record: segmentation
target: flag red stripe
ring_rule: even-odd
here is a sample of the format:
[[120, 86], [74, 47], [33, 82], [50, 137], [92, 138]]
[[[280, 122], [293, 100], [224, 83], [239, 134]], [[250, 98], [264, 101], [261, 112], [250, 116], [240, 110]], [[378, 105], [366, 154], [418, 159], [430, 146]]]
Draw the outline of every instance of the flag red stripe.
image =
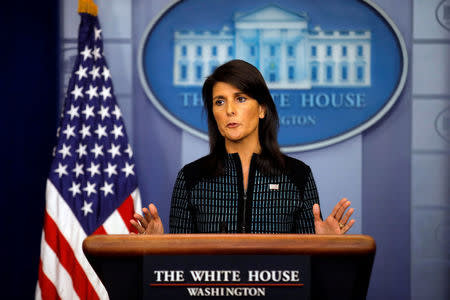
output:
[[131, 195], [130, 194], [127, 198], [121, 205], [117, 210], [120, 215], [122, 218], [130, 233], [131, 232], [137, 233], [137, 230], [131, 225], [130, 220], [134, 213], [134, 203], [133, 199]]
[[44, 300], [50, 299], [55, 300], [59, 300], [61, 299], [58, 294], [55, 286], [54, 285], [46, 275], [43, 270], [42, 265], [42, 260], [40, 260], [38, 274], [38, 281], [41, 292], [42, 299], [46, 299]]
[[103, 226], [99, 226], [93, 233], [93, 235], [100, 234], [107, 234], [107, 233]]
[[[99, 299], [97, 294], [86, 275], [83, 269], [76, 258], [73, 250], [65, 238], [59, 230], [57, 225], [46, 211], [44, 225], [45, 239], [50, 248], [56, 253], [61, 264], [67, 271], [71, 275], [73, 287], [75, 291], [81, 299]], [[77, 226], [74, 223], [73, 226]]]

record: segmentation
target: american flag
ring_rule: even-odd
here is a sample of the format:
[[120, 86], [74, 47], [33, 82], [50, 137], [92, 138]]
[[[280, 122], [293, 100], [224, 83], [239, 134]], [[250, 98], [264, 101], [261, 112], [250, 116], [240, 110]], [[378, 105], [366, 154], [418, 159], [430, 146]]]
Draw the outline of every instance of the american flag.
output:
[[135, 210], [140, 212], [141, 206], [136, 176], [135, 164], [132, 151], [127, 138], [122, 117], [114, 95], [110, 71], [107, 66], [103, 53], [102, 33], [96, 14], [80, 13], [81, 17], [78, 42], [78, 53], [68, 87], [58, 137], [58, 143], [54, 150], [54, 156], [46, 188], [46, 206], [41, 246], [41, 251], [36, 299], [108, 299], [108, 294], [82, 252], [82, 242], [89, 234], [124, 234], [134, 231], [129, 222]]

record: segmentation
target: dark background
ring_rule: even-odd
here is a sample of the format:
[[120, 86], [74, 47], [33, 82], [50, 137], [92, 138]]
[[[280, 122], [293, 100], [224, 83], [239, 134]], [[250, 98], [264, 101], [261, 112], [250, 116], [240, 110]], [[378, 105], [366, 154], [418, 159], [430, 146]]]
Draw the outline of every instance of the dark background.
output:
[[1, 116], [1, 151], [3, 179], [1, 183], [2, 198], [0, 202], [2, 236], [1, 259], [1, 299], [33, 299], [36, 284], [39, 260], [39, 251], [45, 203], [45, 185], [50, 166], [52, 149], [56, 141], [56, 134], [58, 110], [59, 80], [59, 40], [59, 0], [35, 1], [20, 1], [6, 0], [1, 3], [0, 14], [1, 46], [0, 95], [2, 101]]

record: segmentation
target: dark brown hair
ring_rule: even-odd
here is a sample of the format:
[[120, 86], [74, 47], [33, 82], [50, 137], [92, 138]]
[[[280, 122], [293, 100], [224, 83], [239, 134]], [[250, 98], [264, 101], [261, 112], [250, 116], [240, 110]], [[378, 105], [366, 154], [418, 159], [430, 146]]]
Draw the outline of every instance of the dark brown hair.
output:
[[225, 141], [218, 128], [213, 113], [213, 107], [212, 92], [214, 85], [218, 82], [223, 82], [228, 83], [252, 98], [258, 101], [258, 103], [266, 108], [266, 113], [264, 118], [259, 120], [259, 139], [262, 150], [258, 162], [262, 170], [270, 174], [276, 174], [285, 169], [285, 162], [277, 141], [277, 135], [279, 127], [279, 119], [275, 104], [269, 90], [263, 77], [256, 67], [242, 60], [231, 60], [217, 68], [206, 80], [203, 86], [202, 93], [204, 105], [207, 115], [210, 150], [210, 154], [217, 164], [219, 168], [219, 173], [222, 173], [223, 163], [220, 162], [226, 153], [225, 145]]

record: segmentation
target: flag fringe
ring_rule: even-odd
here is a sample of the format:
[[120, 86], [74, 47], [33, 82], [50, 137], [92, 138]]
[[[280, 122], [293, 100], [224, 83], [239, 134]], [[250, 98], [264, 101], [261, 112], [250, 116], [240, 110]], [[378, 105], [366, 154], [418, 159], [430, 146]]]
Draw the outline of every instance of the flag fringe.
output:
[[95, 4], [93, 0], [79, 0], [78, 3], [78, 13], [86, 13], [95, 16], [97, 16], [98, 12], [98, 8], [96, 4]]

